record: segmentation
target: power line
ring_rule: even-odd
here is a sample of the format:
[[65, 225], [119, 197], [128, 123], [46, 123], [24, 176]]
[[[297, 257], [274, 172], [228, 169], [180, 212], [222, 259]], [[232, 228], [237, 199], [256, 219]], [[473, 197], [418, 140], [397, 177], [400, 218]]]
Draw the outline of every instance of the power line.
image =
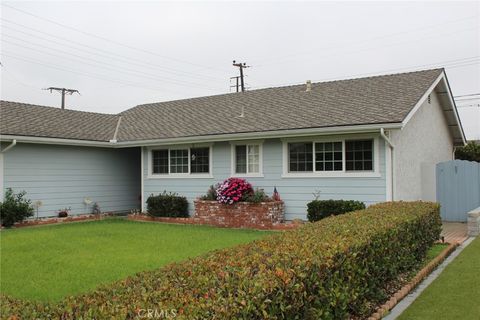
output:
[[[70, 39], [62, 37], [38, 30], [0, 17], [0, 19], [4, 21], [38, 33], [46, 35], [52, 38], [58, 39], [67, 43], [60, 42], [33, 34], [7, 25], [1, 26], [4, 28], [33, 37], [36, 39], [42, 39], [62, 46], [63, 47], [69, 47], [77, 50], [81, 50], [90, 54], [98, 55], [112, 59], [112, 58], [123, 62], [124, 63], [131, 64], [151, 69], [153, 67], [168, 73], [180, 76], [187, 77], [185, 76], [196, 78], [220, 80], [225, 80], [222, 78], [183, 71], [176, 69], [167, 67], [126, 56], [121, 55], [117, 53], [102, 49]], [[90, 50], [84, 49], [86, 48], [93, 49], [94, 53]], [[13, 37], [8, 35], [3, 36]], [[102, 52], [106, 54], [97, 53]], [[74, 46], [71, 45], [73, 42]]]
[[23, 81], [18, 79], [13, 73], [9, 71], [7, 67], [5, 65], [1, 64], [2, 70], [1, 68], [2, 72], [3, 72], [9, 75], [13, 80], [19, 84], [24, 86], [27, 87], [33, 88], [35, 89], [39, 89], [39, 87], [29, 84]]
[[471, 104], [467, 105], [463, 105], [457, 106], [457, 108], [461, 108], [476, 107], [480, 107], [480, 104]]
[[[202, 88], [213, 90], [217, 90], [220, 88], [215, 88], [192, 82], [185, 81], [173, 79], [174, 78], [159, 77], [154, 74], [147, 73], [139, 71], [135, 69], [131, 69], [125, 68], [119, 69], [118, 66], [95, 59], [89, 58], [74, 54], [68, 52], [63, 50], [53, 48], [46, 46], [39, 45], [35, 43], [30, 43], [40, 47], [48, 49], [57, 52], [62, 52], [66, 53], [66, 56], [63, 56], [56, 53], [50, 53], [50, 52], [15, 43], [4, 39], [1, 41], [17, 46], [38, 52], [42, 52], [49, 55], [71, 60], [80, 60], [83, 64], [91, 66], [98, 67], [120, 73], [127, 74], [152, 80], [156, 81], [165, 82], [177, 85], [187, 85]], [[97, 64], [90, 63], [81, 61], [82, 60], [92, 61]], [[9, 38], [14, 38], [16, 37], [6, 36]], [[113, 68], [107, 67], [112, 66]]]
[[21, 9], [2, 3], [1, 5], [25, 14], [34, 17], [38, 19], [43, 20], [61, 27], [92, 37], [120, 46], [136, 51], [159, 57], [165, 59], [202, 68], [213, 70], [219, 70], [223, 73], [225, 71], [213, 67], [207, 66], [202, 65], [167, 56], [161, 55], [157, 53], [147, 50], [135, 47], [112, 40], [111, 39], [94, 34], [63, 24], [52, 20], [47, 18], [42, 17]]
[[[333, 81], [338, 80], [351, 79], [359, 77], [370, 76], [377, 76], [393, 72], [412, 71], [430, 68], [435, 67], [444, 67], [452, 69], [454, 68], [472, 65], [479, 64], [480, 56], [474, 56], [470, 57], [452, 60], [442, 61], [430, 64], [419, 65], [407, 67], [398, 68], [394, 69], [379, 70], [374, 72], [366, 73], [361, 73], [347, 76], [348, 78], [334, 77], [312, 80], [315, 82]], [[280, 86], [299, 85], [304, 83], [302, 82], [289, 82], [291, 83], [286, 83], [267, 85], [262, 85], [254, 87], [256, 89], [275, 86], [275, 87]]]
[[150, 90], [158, 92], [164, 91], [176, 93], [185, 93], [184, 91], [180, 92], [162, 88], [151, 87], [145, 84], [141, 83], [137, 83], [122, 81], [116, 79], [112, 79], [100, 74], [83, 72], [50, 65], [46, 63], [36, 60], [34, 60], [28, 57], [26, 58], [18, 55], [14, 55], [3, 52], [1, 52], [0, 55], [14, 59], [27, 62], [33, 64], [39, 65], [45, 67], [79, 75], [110, 82], [118, 83], [118, 84]]
[[472, 93], [474, 94], [470, 94], [460, 95], [454, 96], [454, 98], [467, 97], [476, 96], [480, 96], [480, 93]]
[[[339, 55], [349, 55], [361, 52], [375, 50], [383, 49], [388, 47], [392, 47], [405, 44], [406, 43], [422, 41], [428, 41], [435, 37], [440, 37], [451, 36], [456, 34], [460, 32], [463, 32], [467, 30], [478, 30], [478, 27], [474, 27], [466, 28], [467, 29], [456, 30], [453, 32], [448, 33], [436, 34], [421, 38], [404, 40], [405, 41], [396, 42], [388, 44], [384, 44], [380, 46], [373, 46], [365, 48], [357, 49], [352, 50], [343, 52], [344, 51], [337, 50], [333, 52], [328, 54], [324, 54], [316, 55], [314, 59], [318, 62], [320, 58], [325, 58], [333, 56], [337, 57]], [[259, 65], [255, 65], [258, 67], [262, 67], [283, 62], [291, 61], [293, 59], [285, 59], [283, 60], [277, 60]]]
[[[463, 21], [474, 19], [478, 19], [479, 15], [474, 15], [476, 16], [471, 16], [447, 21], [439, 24], [435, 24], [423, 27], [411, 29], [406, 31], [397, 32], [395, 33], [385, 34], [368, 39], [364, 39], [359, 41], [355, 41], [354, 44], [361, 44], [381, 39], [387, 38], [389, 39], [395, 36], [412, 33], [413, 32], [417, 32], [420, 30], [436, 28], [446, 25]], [[333, 48], [338, 49], [339, 45], [344, 47], [348, 47], [342, 42], [337, 43], [339, 44], [334, 44], [327, 46], [322, 47], [317, 50], [313, 51], [309, 51], [287, 55], [274, 57], [273, 59], [279, 59], [292, 57], [296, 56], [301, 55], [315, 54], [318, 50], [327, 50]], [[265, 57], [264, 59], [260, 59], [257, 63], [261, 63], [263, 61], [271, 61], [273, 57]], [[349, 46], [352, 44], [351, 42], [347, 45]]]

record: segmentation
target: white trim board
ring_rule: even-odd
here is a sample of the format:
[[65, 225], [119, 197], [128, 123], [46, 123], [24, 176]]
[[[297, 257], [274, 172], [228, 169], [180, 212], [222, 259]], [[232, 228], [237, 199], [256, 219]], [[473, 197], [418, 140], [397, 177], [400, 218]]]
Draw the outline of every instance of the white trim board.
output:
[[141, 213], [146, 212], [145, 207], [144, 188], [144, 178], [145, 174], [144, 169], [144, 151], [145, 153], [144, 147], [140, 147], [141, 151], [141, 192]]

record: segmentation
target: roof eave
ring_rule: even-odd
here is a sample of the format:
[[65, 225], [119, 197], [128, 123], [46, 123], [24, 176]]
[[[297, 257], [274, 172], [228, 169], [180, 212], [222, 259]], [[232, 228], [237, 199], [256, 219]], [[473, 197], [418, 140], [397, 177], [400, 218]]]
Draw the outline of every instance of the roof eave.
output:
[[28, 136], [1, 134], [0, 137], [0, 142], [16, 140], [19, 143], [28, 143], [43, 144], [66, 145], [84, 146], [99, 147], [111, 147], [115, 144], [106, 141], [84, 140], [71, 139], [57, 138], [44, 137]]
[[129, 141], [121, 141], [116, 143], [115, 147], [129, 147], [142, 146], [165, 145], [169, 145], [187, 143], [198, 143], [211, 142], [228, 141], [249, 140], [271, 138], [280, 138], [297, 137], [317, 135], [323, 135], [346, 134], [372, 132], [378, 132], [381, 128], [388, 129], [400, 129], [403, 125], [398, 122], [393, 123], [385, 123], [360, 125], [342, 126], [315, 128], [293, 129], [266, 131], [239, 133], [221, 134], [197, 136], [191, 136], [170, 138], [143, 140]]

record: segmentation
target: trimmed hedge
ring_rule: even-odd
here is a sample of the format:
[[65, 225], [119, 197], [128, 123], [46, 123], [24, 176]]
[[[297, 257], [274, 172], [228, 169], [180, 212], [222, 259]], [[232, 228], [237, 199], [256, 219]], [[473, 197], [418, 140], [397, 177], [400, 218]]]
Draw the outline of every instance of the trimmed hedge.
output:
[[168, 310], [175, 309], [179, 319], [333, 319], [364, 318], [372, 312], [374, 307], [386, 299], [388, 290], [401, 277], [415, 269], [424, 258], [428, 249], [440, 235], [441, 225], [438, 204], [422, 202], [394, 202], [370, 206], [365, 210], [326, 218], [316, 223], [308, 224], [295, 230], [275, 234], [242, 246], [220, 250], [186, 261], [172, 264], [158, 270], [140, 273], [82, 296], [67, 298], [57, 304], [23, 302], [7, 297], [2, 297], [1, 315], [17, 315], [22, 318], [102, 319], [106, 318], [133, 319], [144, 309]]
[[147, 200], [147, 211], [150, 216], [159, 217], [189, 217], [188, 210], [188, 202], [186, 197], [182, 197], [175, 193], [167, 193], [165, 190], [163, 193], [156, 196], [152, 194]]
[[353, 211], [365, 209], [365, 205], [363, 202], [351, 200], [313, 200], [307, 204], [307, 217], [310, 222], [318, 221], [331, 215], [337, 215], [342, 214]]

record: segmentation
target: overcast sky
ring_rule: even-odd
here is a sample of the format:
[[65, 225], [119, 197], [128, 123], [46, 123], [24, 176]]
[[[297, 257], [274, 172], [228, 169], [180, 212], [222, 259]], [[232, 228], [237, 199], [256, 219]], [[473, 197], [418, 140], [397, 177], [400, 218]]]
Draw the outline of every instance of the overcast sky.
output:
[[468, 138], [480, 139], [480, 96], [463, 96], [480, 93], [480, 2], [221, 2], [42, 2], [1, 1], [1, 99], [51, 106], [60, 105], [60, 95], [40, 89], [52, 86], [78, 89], [82, 95], [67, 96], [67, 107], [71, 109], [109, 113], [116, 113], [139, 104], [230, 92], [230, 77], [239, 74], [232, 64], [233, 59], [248, 63], [246, 83], [250, 89], [299, 83], [309, 80], [318, 81], [406, 71], [444, 66], [455, 96], [461, 96], [457, 102]]

